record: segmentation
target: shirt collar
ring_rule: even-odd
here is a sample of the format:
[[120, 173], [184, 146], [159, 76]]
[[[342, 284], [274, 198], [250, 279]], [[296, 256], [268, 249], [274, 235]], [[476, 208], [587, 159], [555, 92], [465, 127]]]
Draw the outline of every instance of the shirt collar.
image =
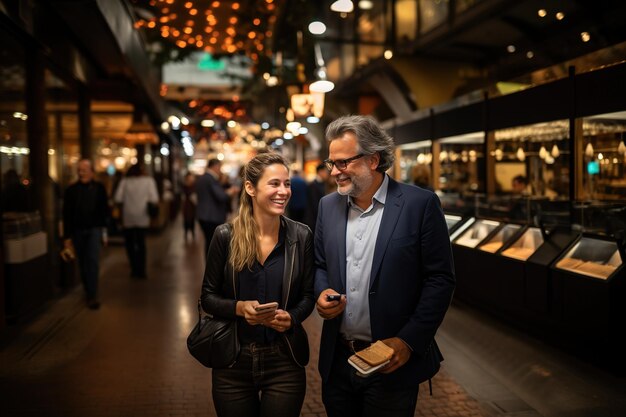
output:
[[[383, 181], [378, 189], [375, 193], [372, 198], [372, 203], [376, 201], [383, 205], [385, 204], [388, 189], [389, 179], [387, 174], [385, 172], [384, 176]], [[357, 207], [353, 200], [352, 196], [348, 196], [348, 203], [350, 206]]]

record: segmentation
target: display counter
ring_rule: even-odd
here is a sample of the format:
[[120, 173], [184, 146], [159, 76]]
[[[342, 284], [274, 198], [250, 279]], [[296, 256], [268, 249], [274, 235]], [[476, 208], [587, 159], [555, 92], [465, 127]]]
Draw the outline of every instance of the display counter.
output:
[[[616, 363], [600, 363], [603, 365], [626, 368], [623, 352], [626, 347], [623, 334], [624, 319], [626, 315], [626, 282], [623, 251], [615, 240], [599, 235], [583, 234], [574, 242], [567, 249], [556, 261], [553, 266], [553, 286], [555, 307], [559, 313], [562, 325], [563, 338], [573, 344], [593, 360], [610, 360]], [[614, 360], [621, 357], [621, 361]]]
[[445, 214], [445, 219], [449, 233], [450, 234], [459, 227], [460, 224], [464, 221], [463, 217], [459, 215], [449, 214]]
[[479, 245], [478, 249], [488, 252], [492, 253], [496, 253], [500, 249], [509, 241], [515, 236], [517, 235], [522, 228], [522, 226], [517, 224], [505, 224], [494, 234], [490, 238], [485, 240], [482, 244]]
[[32, 314], [40, 308], [49, 300], [53, 293], [53, 286], [48, 259], [48, 251], [47, 234], [41, 230], [41, 217], [38, 212], [8, 212], [3, 214], [2, 225], [3, 235], [5, 304], [6, 322], [14, 323]]
[[475, 221], [454, 240], [454, 243], [458, 245], [471, 248], [475, 248], [490, 236], [495, 231], [501, 226], [501, 222], [483, 219], [480, 219]]
[[502, 226], [501, 222], [485, 219], [470, 218], [451, 235], [453, 255], [455, 260], [457, 284], [455, 294], [463, 299], [490, 305], [497, 289], [493, 288], [494, 280], [494, 271], [489, 259], [491, 254], [477, 249], [482, 243], [488, 241]]

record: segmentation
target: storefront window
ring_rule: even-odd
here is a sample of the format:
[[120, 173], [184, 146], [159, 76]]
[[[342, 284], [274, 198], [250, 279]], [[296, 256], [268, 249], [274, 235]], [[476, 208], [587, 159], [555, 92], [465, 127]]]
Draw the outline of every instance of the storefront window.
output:
[[420, 33], [425, 33], [445, 22], [448, 17], [449, 5], [449, 0], [420, 0]]
[[79, 134], [78, 102], [76, 93], [65, 82], [47, 69], [45, 73], [46, 95], [46, 110], [48, 122], [49, 148], [48, 152], [49, 160], [49, 176], [57, 185], [64, 189], [74, 180], [74, 167], [80, 157]]
[[496, 194], [518, 194], [537, 197], [545, 197], [551, 199], [569, 199], [569, 123], [566, 119], [550, 122], [542, 123], [495, 131], [496, 147], [494, 152], [496, 189]]
[[412, 41], [415, 39], [417, 31], [417, 0], [399, 0], [395, 2], [396, 30], [396, 39], [401, 43]]
[[484, 156], [483, 152], [484, 134], [482, 131], [468, 134], [446, 138], [439, 140], [440, 150], [438, 159], [441, 165], [438, 188], [445, 192], [452, 192], [464, 195], [475, 193], [484, 190], [484, 179], [480, 174], [484, 165]]
[[26, 80], [23, 51], [16, 43], [14, 39], [0, 30], [0, 147], [1, 197], [2, 213], [32, 211], [34, 201], [32, 197], [31, 182], [29, 171], [29, 155], [30, 151], [27, 140], [27, 130], [28, 116], [26, 112], [25, 94]]
[[431, 169], [432, 171], [432, 153], [431, 149], [432, 141], [421, 141], [400, 146], [401, 153], [400, 164], [400, 178], [402, 182], [417, 185], [426, 188], [432, 188]]
[[366, 65], [370, 60], [379, 58], [383, 54], [384, 50], [383, 44], [387, 41], [386, 36], [384, 2], [373, 2], [372, 8], [367, 10], [362, 10], [359, 17], [358, 28], [358, 32], [359, 40], [365, 42], [359, 46], [359, 50], [358, 65]]
[[583, 119], [583, 182], [581, 195], [583, 199], [606, 200], [626, 200], [626, 111], [617, 113], [603, 114]]

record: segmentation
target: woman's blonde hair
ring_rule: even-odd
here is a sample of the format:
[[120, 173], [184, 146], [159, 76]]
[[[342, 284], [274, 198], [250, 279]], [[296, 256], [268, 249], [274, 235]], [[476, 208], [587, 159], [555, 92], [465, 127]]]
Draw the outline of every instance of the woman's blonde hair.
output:
[[238, 214], [232, 222], [233, 228], [233, 232], [230, 247], [229, 261], [233, 267], [235, 271], [242, 271], [245, 267], [251, 268], [254, 262], [259, 257], [259, 248], [257, 242], [258, 230], [258, 226], [253, 216], [253, 208], [252, 197], [246, 192], [245, 187], [246, 182], [250, 182], [256, 189], [259, 180], [268, 166], [275, 164], [280, 164], [289, 169], [287, 160], [281, 155], [273, 152], [258, 154], [244, 166], [242, 177], [242, 187]]

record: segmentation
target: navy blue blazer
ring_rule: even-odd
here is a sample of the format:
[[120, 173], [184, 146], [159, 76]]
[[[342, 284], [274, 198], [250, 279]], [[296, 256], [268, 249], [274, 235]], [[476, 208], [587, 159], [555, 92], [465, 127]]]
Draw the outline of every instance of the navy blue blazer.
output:
[[[433, 376], [439, 368], [439, 362], [443, 359], [434, 341], [435, 334], [450, 304], [455, 286], [454, 269], [449, 234], [439, 199], [434, 193], [412, 185], [398, 183], [390, 178], [385, 206], [376, 243], [371, 274], [369, 300], [372, 337], [374, 341], [398, 336], [413, 349], [410, 360], [403, 366], [391, 374], [383, 375], [386, 384], [396, 385], [417, 384]], [[320, 202], [315, 234], [316, 275], [315, 280], [316, 298], [327, 287], [346, 295], [346, 233], [348, 208], [347, 197], [335, 192], [324, 197]], [[327, 380], [331, 368], [342, 316], [324, 322], [320, 347], [319, 368], [323, 381]]]

